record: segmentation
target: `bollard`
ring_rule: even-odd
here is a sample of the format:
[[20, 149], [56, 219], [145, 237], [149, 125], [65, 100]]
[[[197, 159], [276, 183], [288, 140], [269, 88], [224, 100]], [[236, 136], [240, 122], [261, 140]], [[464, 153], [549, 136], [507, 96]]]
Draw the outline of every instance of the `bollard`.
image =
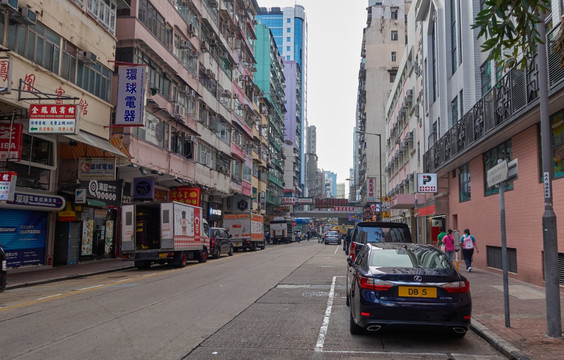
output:
[[0, 260], [1, 264], [0, 279], [0, 292], [2, 292], [6, 289], [7, 279], [7, 267], [6, 256], [1, 244], [0, 245]]

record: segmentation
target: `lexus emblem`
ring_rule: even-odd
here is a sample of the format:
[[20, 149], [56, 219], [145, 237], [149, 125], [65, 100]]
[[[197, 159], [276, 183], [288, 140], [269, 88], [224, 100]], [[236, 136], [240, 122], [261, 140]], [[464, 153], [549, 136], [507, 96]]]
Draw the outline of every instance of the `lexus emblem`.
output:
[[417, 275], [415, 276], [414, 277], [414, 281], [421, 282], [422, 280], [422, 276]]

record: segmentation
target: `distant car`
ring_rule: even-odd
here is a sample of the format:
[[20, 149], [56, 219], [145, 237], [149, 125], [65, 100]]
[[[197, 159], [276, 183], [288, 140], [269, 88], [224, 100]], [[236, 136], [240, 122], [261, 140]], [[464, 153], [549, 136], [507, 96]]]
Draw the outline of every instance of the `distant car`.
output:
[[350, 244], [352, 237], [353, 231], [354, 233], [354, 228], [348, 228], [344, 238], [343, 245], [343, 249], [347, 255], [349, 254], [349, 250]]
[[230, 239], [231, 235], [223, 228], [217, 227], [209, 227], [209, 239], [210, 243], [209, 250], [211, 256], [215, 258], [219, 258], [222, 254], [226, 254], [229, 256], [233, 256], [233, 245]]
[[463, 337], [469, 328], [472, 306], [468, 280], [459, 273], [445, 254], [431, 245], [389, 242], [360, 245], [355, 260], [349, 255], [348, 262], [349, 270], [346, 282], [346, 302], [350, 309], [350, 333], [357, 334], [367, 331], [375, 332], [389, 326], [427, 326], [449, 328], [453, 337]]
[[349, 249], [349, 255], [352, 255], [354, 261], [355, 256], [355, 249], [357, 244], [361, 244], [387, 242], [394, 242], [409, 243], [413, 242], [410, 230], [407, 224], [403, 223], [387, 222], [358, 222], [356, 225], [352, 234]]
[[328, 232], [327, 232], [324, 237], [324, 244], [326, 245], [332, 243], [339, 245], [341, 244], [341, 235], [338, 231], [334, 231], [332, 230]]

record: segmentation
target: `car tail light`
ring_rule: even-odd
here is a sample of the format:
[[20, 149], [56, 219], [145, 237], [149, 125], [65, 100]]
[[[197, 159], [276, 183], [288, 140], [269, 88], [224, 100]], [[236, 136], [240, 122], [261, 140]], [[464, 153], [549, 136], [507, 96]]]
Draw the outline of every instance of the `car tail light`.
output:
[[352, 261], [356, 260], [355, 259], [355, 242], [351, 242], [350, 249], [349, 253], [350, 253]]
[[215, 242], [216, 242], [215, 238], [211, 238], [210, 245], [212, 248], [215, 247]]
[[386, 291], [390, 289], [393, 285], [389, 282], [377, 279], [367, 277], [359, 276], [359, 279], [360, 287], [368, 290], [379, 291]]
[[469, 292], [469, 282], [467, 281], [456, 281], [454, 282], [446, 283], [441, 286], [448, 292], [451, 293], [464, 293]]

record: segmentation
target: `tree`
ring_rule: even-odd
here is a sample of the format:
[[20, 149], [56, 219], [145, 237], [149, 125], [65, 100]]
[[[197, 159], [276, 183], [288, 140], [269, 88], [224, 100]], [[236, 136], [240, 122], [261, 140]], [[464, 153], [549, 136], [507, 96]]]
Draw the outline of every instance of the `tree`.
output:
[[537, 43], [543, 43], [536, 26], [544, 21], [544, 15], [550, 10], [550, 0], [484, 0], [483, 9], [478, 14], [471, 28], [480, 30], [478, 38], [485, 37], [486, 41], [482, 45], [482, 52], [490, 51], [488, 58], [504, 68], [514, 67], [522, 57], [530, 58], [536, 53]]

